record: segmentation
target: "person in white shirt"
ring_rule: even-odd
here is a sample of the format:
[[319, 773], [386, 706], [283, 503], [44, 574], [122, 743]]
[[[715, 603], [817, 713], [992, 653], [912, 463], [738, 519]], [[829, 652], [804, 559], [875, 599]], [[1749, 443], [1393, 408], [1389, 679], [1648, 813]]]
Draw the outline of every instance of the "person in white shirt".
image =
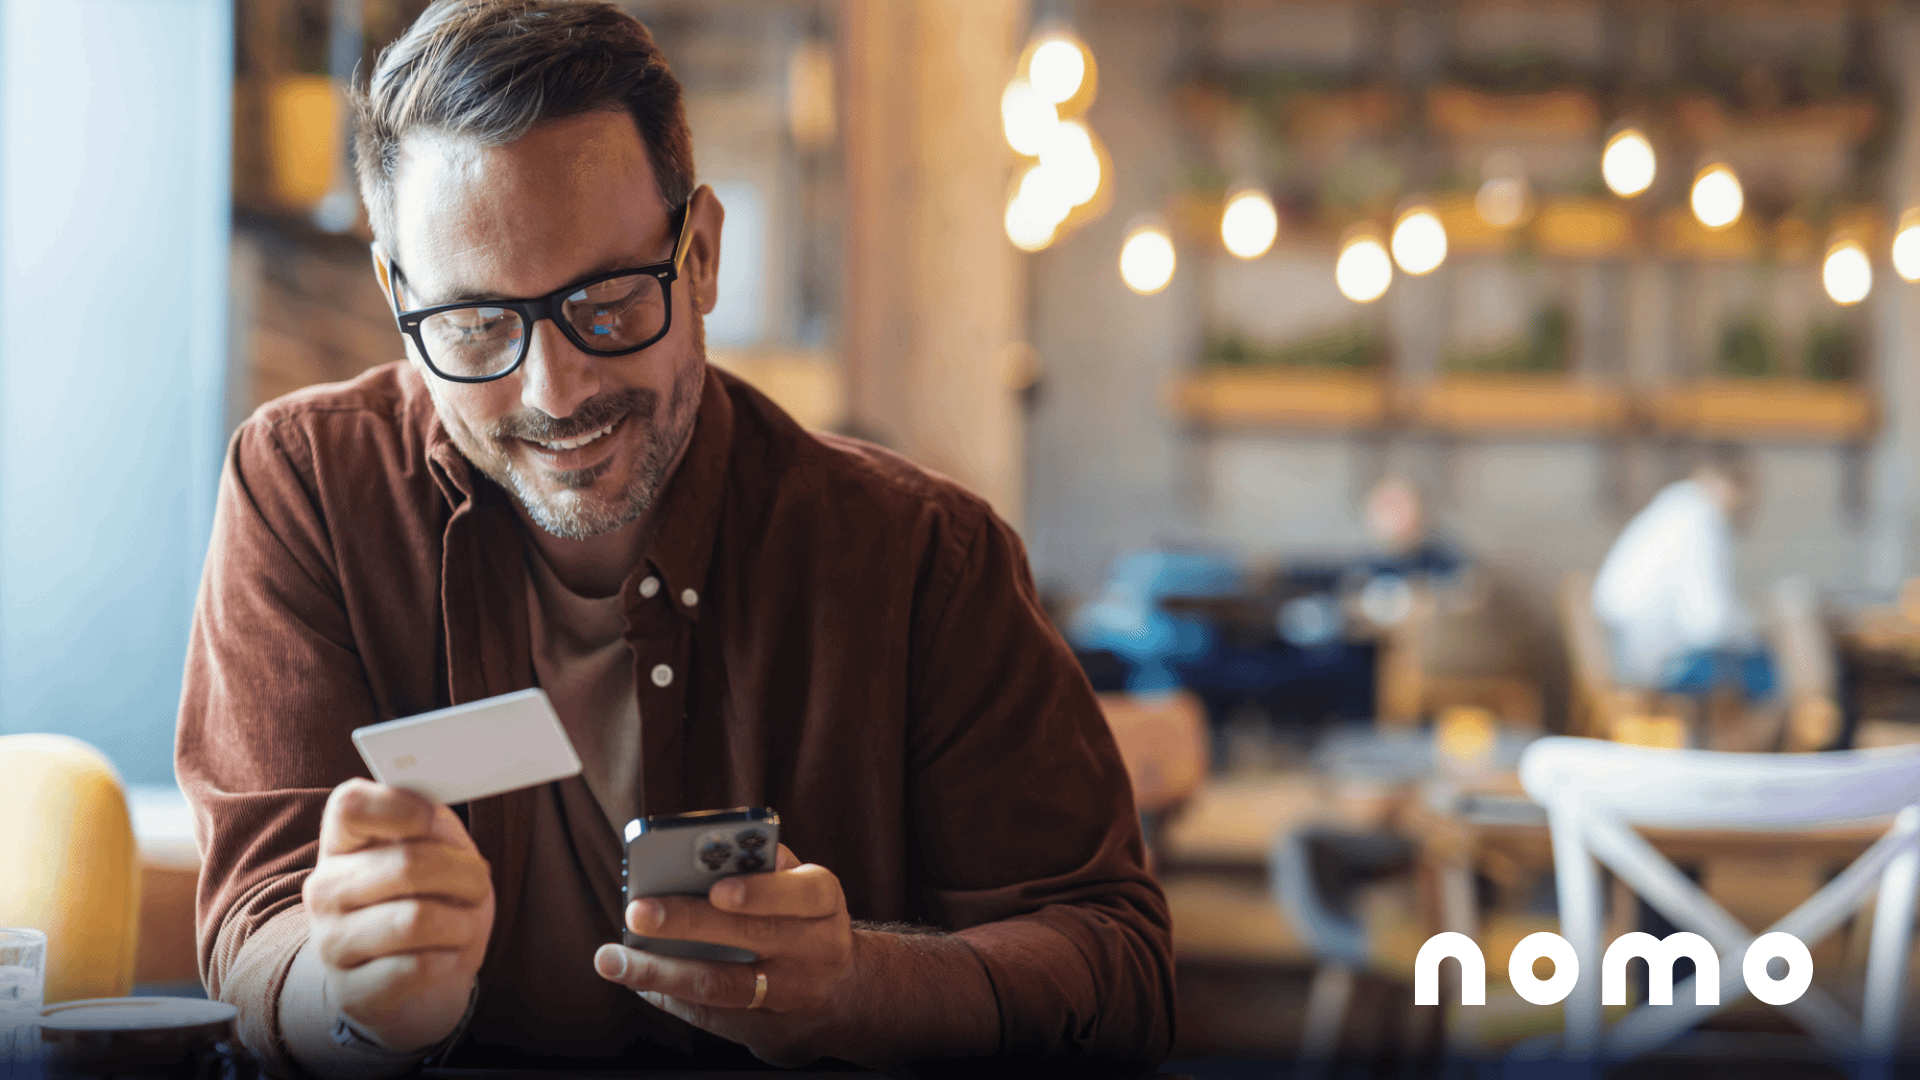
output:
[[1615, 676], [1624, 686], [1701, 695], [1732, 684], [1754, 699], [1771, 695], [1772, 671], [1752, 614], [1737, 593], [1734, 534], [1751, 509], [1754, 487], [1750, 458], [1740, 450], [1722, 449], [1711, 454], [1688, 478], [1665, 487], [1622, 531], [1598, 573], [1593, 588], [1593, 611], [1613, 635]]

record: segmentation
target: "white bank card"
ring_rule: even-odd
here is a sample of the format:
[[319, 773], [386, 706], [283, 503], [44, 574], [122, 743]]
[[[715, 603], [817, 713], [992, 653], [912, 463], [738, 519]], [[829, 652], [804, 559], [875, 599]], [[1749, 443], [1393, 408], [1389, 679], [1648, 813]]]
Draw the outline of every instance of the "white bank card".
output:
[[543, 689], [533, 688], [353, 730], [352, 739], [376, 781], [416, 792], [443, 805], [464, 803], [577, 775], [582, 766], [560, 721]]

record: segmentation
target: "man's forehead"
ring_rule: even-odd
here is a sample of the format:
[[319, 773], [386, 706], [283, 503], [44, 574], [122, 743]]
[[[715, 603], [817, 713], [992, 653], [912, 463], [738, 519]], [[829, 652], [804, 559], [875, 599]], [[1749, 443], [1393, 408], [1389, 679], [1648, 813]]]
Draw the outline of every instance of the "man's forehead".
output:
[[548, 289], [598, 269], [606, 259], [622, 264], [646, 252], [671, 217], [659, 196], [645, 148], [630, 117], [625, 112], [592, 114], [541, 124], [510, 144], [488, 145], [468, 136], [429, 131], [410, 135], [401, 143], [394, 188], [394, 255], [417, 291], [432, 293], [461, 290], [516, 295], [530, 283], [562, 274]]

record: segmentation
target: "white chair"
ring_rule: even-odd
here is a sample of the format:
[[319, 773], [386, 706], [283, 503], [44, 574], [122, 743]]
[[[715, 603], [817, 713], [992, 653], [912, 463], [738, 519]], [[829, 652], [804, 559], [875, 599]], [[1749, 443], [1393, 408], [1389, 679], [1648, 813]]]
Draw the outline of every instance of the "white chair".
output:
[[1920, 870], [1920, 747], [1805, 754], [1754, 754], [1648, 748], [1580, 738], [1552, 737], [1533, 742], [1521, 759], [1523, 788], [1549, 813], [1562, 929], [1579, 963], [1580, 978], [1565, 1002], [1564, 1053], [1577, 1060], [1625, 1059], [1687, 1033], [1721, 1006], [1696, 1004], [1694, 980], [1673, 988], [1673, 1005], [1643, 1006], [1603, 1032], [1601, 993], [1601, 892], [1595, 857], [1679, 929], [1703, 936], [1719, 955], [1720, 1002], [1728, 1004], [1745, 994], [1742, 959], [1755, 937], [1653, 848], [1632, 826], [1711, 830], [1787, 831], [1889, 820], [1885, 834], [1836, 878], [1771, 928], [1811, 944], [1836, 928], [1877, 892], [1862, 1014], [1858, 1020], [1816, 985], [1784, 1009], [1828, 1051], [1867, 1062], [1884, 1062], [1895, 1050]]

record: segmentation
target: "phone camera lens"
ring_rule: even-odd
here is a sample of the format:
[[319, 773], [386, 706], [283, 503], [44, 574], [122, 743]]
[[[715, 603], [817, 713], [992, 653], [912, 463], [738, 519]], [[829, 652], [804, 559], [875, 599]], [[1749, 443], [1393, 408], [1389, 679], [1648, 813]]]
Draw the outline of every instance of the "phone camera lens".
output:
[[765, 867], [765, 860], [757, 854], [742, 854], [735, 863], [737, 872], [748, 873], [759, 871]]
[[733, 849], [731, 845], [722, 840], [711, 840], [702, 845], [697, 854], [700, 863], [710, 871], [719, 871], [733, 854]]
[[757, 853], [765, 847], [767, 840], [765, 833], [755, 830], [749, 830], [740, 833], [734, 840], [743, 851]]

